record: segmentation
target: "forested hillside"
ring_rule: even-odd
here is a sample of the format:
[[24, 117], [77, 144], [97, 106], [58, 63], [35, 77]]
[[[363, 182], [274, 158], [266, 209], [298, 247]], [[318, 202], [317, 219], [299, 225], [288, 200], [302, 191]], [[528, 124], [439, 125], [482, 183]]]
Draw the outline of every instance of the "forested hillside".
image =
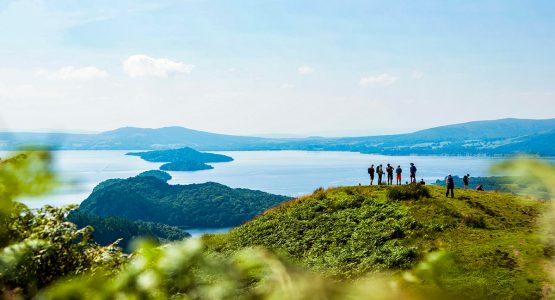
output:
[[164, 179], [144, 175], [123, 179], [113, 179], [102, 182], [95, 188], [90, 196], [81, 203], [80, 210], [85, 213], [101, 216], [111, 216], [134, 220], [160, 223], [187, 228], [188, 227], [225, 227], [236, 226], [251, 219], [265, 210], [289, 199], [288, 197], [247, 189], [233, 189], [221, 184], [210, 182], [201, 184], [179, 185], [170, 185]]
[[120, 239], [122, 240], [117, 244], [126, 251], [131, 251], [130, 244], [134, 239], [148, 239], [158, 244], [165, 244], [174, 241], [180, 241], [191, 236], [179, 228], [159, 223], [137, 221], [133, 221], [121, 218], [113, 217], [102, 217], [95, 215], [88, 214], [75, 210], [70, 213], [67, 218], [70, 222], [76, 224], [78, 228], [83, 228], [90, 225], [93, 229], [92, 236], [95, 241], [103, 246], [109, 245]]

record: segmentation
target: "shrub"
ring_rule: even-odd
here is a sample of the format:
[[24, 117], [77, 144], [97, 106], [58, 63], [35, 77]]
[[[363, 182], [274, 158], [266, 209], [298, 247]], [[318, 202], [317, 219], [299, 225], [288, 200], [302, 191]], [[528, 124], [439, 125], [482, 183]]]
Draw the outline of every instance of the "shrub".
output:
[[418, 200], [422, 198], [430, 198], [430, 193], [428, 188], [423, 185], [419, 184], [412, 184], [408, 185], [402, 185], [390, 187], [387, 192], [387, 197], [392, 200], [401, 200], [399, 201], [408, 200]]
[[468, 214], [463, 216], [464, 224], [465, 222], [466, 226], [473, 228], [486, 228], [486, 225], [484, 217], [481, 215]]

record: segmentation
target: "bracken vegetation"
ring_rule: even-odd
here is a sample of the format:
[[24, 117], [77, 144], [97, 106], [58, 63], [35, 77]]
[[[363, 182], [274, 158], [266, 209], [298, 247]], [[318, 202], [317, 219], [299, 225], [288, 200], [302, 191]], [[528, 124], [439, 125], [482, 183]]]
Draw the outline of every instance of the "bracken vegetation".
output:
[[[359, 278], [368, 274], [386, 271], [396, 274], [413, 267], [431, 252], [440, 250], [448, 252], [453, 258], [453, 265], [446, 276], [441, 278], [441, 285], [454, 293], [464, 294], [471, 290], [474, 297], [525, 297], [539, 298], [547, 278], [542, 266], [546, 261], [543, 247], [537, 234], [538, 226], [536, 221], [547, 205], [534, 199], [525, 199], [508, 194], [457, 190], [457, 197], [453, 199], [444, 196], [444, 189], [440, 187], [418, 187], [418, 191], [427, 191], [428, 197], [411, 200], [414, 187], [407, 186], [395, 187], [380, 186], [376, 187], [352, 187], [318, 190], [312, 195], [287, 202], [225, 235], [205, 236], [205, 241], [214, 251], [229, 253], [245, 247], [260, 246], [272, 250], [305, 267], [336, 279]], [[404, 202], [388, 197], [393, 189], [397, 197], [400, 193]], [[409, 197], [404, 197], [403, 191], [408, 191]]]

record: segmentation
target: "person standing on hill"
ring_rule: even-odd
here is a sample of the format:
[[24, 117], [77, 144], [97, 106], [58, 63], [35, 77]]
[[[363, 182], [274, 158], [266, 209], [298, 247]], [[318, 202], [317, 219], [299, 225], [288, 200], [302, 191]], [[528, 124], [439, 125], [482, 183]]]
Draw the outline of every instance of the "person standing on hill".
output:
[[446, 179], [446, 197], [448, 197], [450, 191], [451, 195], [451, 198], [454, 198], [454, 189], [455, 185], [454, 184], [454, 180], [450, 173]]
[[397, 185], [401, 185], [402, 179], [402, 170], [399, 164], [398, 167], [396, 169], [396, 183]]
[[377, 167], [378, 181], [378, 185], [381, 185], [382, 183], [382, 178], [384, 171], [383, 173], [383, 169], [382, 165], [380, 165]]
[[388, 185], [392, 185], [393, 179], [393, 174], [394, 170], [392, 166], [389, 164], [388, 163], [386, 168], [387, 176], [387, 183]]
[[410, 179], [411, 183], [416, 183], [416, 175], [417, 169], [415, 165], [413, 164], [415, 163], [410, 163]]
[[368, 173], [370, 177], [370, 185], [373, 185], [373, 182], [375, 173], [375, 169], [373, 163], [368, 169]]
[[464, 189], [466, 190], [468, 189], [469, 181], [469, 177], [470, 175], [468, 174], [463, 177]]

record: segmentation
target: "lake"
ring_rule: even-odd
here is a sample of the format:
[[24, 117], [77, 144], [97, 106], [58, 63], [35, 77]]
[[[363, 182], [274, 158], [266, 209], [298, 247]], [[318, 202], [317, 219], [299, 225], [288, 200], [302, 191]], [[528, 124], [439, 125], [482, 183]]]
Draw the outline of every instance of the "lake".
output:
[[[209, 181], [218, 182], [236, 188], [249, 188], [282, 195], [297, 196], [310, 193], [318, 187], [327, 187], [369, 184], [367, 169], [370, 164], [384, 164], [401, 165], [405, 171], [403, 181], [408, 181], [408, 166], [411, 161], [418, 167], [417, 177], [430, 183], [449, 174], [458, 175], [469, 173], [473, 176], [487, 176], [491, 164], [501, 160], [497, 158], [479, 157], [412, 156], [393, 156], [373, 155], [348, 152], [269, 151], [227, 151], [223, 152], [213, 152], [228, 155], [234, 158], [233, 162], [212, 164], [216, 169], [193, 172], [169, 172], [172, 176], [171, 184], [203, 183]], [[25, 199], [25, 203], [32, 207], [39, 207], [45, 204], [55, 205], [78, 204], [86, 199], [96, 185], [102, 181], [113, 178], [125, 178], [134, 176], [144, 171], [158, 168], [162, 163], [152, 163], [144, 161], [138, 157], [125, 155], [128, 151], [55, 151], [54, 156], [54, 167], [59, 173], [64, 183], [54, 194], [34, 199]], [[5, 157], [7, 153], [0, 153], [0, 157]]]

